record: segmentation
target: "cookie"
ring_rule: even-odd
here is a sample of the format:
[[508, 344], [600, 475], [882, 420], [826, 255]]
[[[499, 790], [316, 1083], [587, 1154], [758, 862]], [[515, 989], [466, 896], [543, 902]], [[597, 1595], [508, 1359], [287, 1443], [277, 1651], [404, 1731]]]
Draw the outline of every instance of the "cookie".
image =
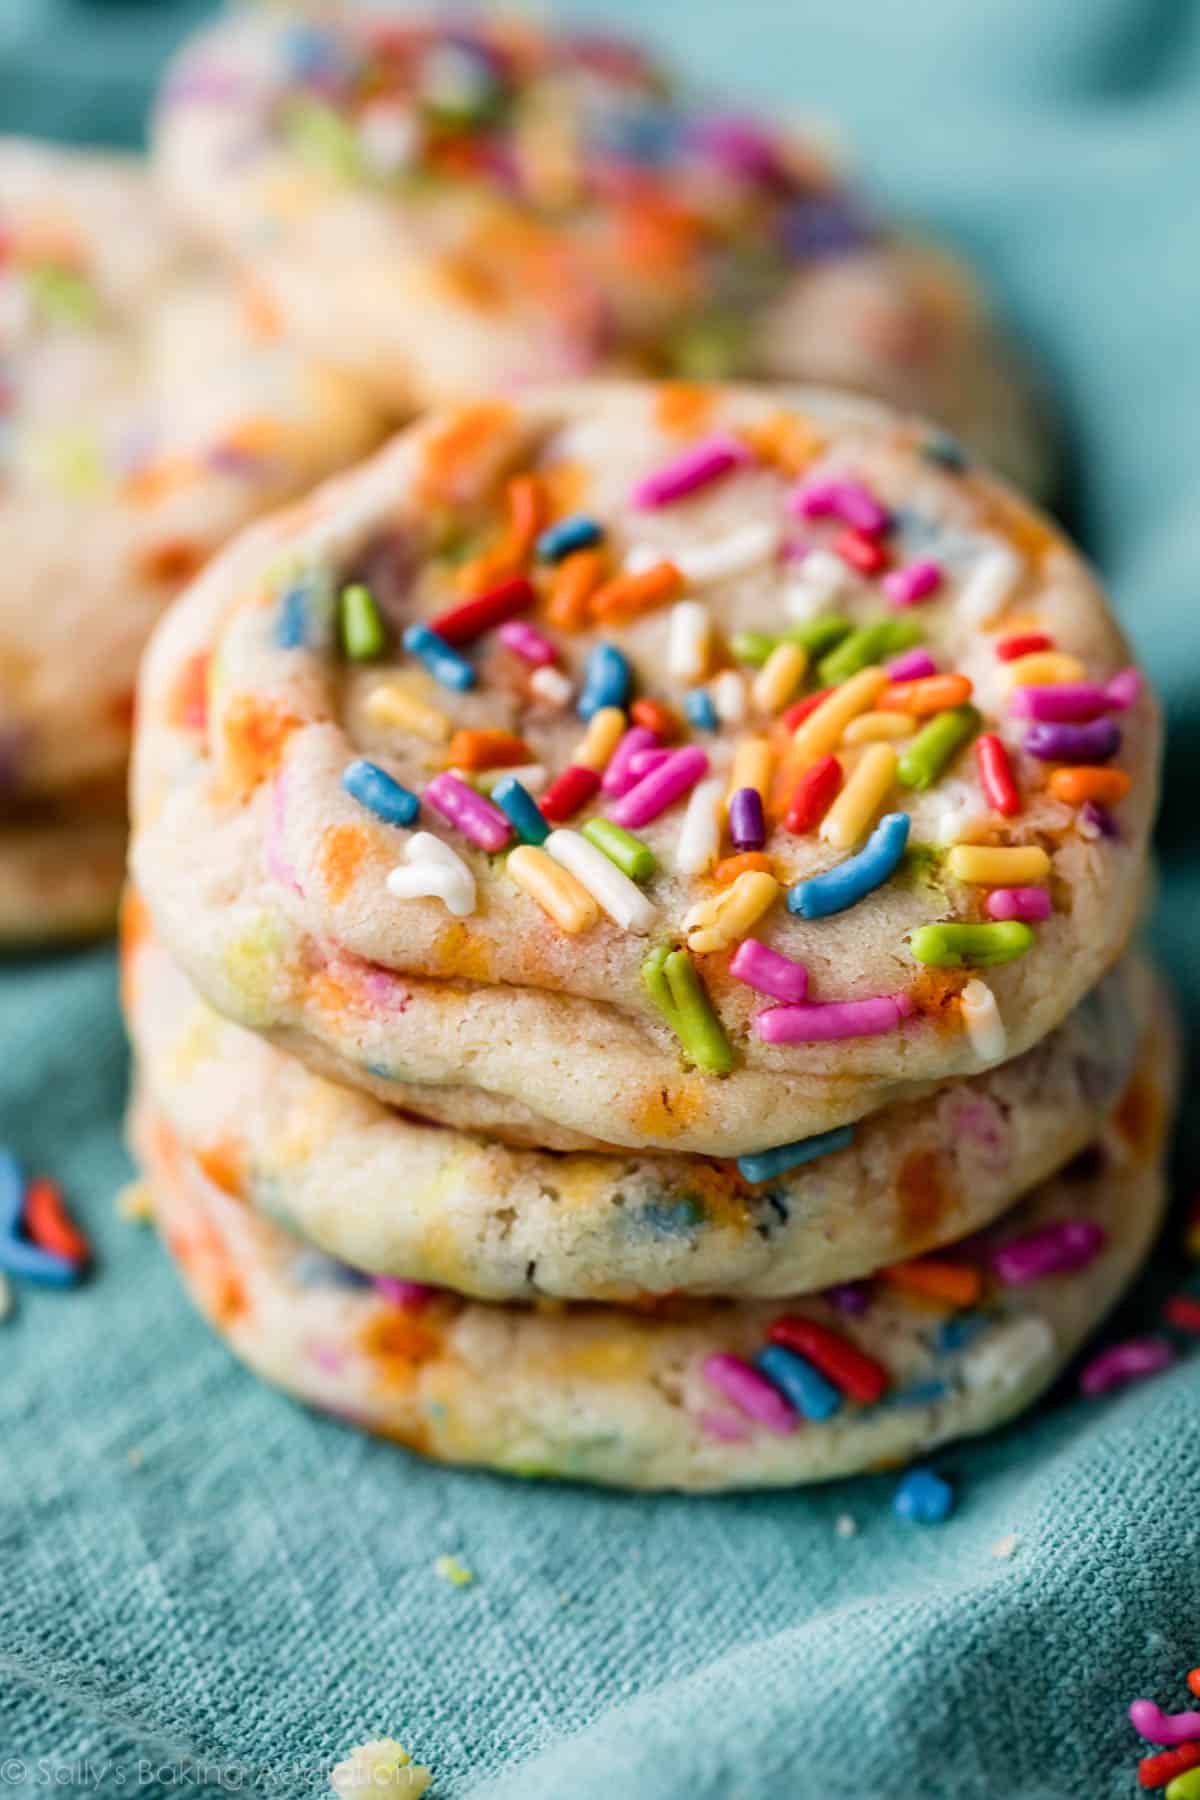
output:
[[154, 940], [139, 900], [129, 896], [123, 933], [125, 1004], [144, 1089], [192, 1155], [224, 1191], [342, 1262], [492, 1301], [550, 1297], [611, 1302], [664, 1294], [789, 1295], [844, 1283], [977, 1230], [1082, 1149], [1100, 1129], [1132, 1077], [1137, 1042], [1163, 1015], [1145, 964], [1129, 958], [1053, 1033], [1024, 1055], [982, 1076], [946, 1083], [925, 1100], [888, 1109], [863, 1122], [854, 1144], [764, 1184], [748, 1182], [732, 1164], [697, 1157], [536, 1153], [424, 1124], [314, 1075], [300, 1063], [210, 1011]]
[[1157, 788], [1159, 717], [1088, 569], [1055, 528], [984, 474], [946, 466], [942, 439], [920, 424], [830, 396], [712, 388], [681, 438], [671, 386], [596, 385], [438, 414], [217, 561], [163, 626], [144, 665], [137, 764], [136, 880], [168, 949], [216, 1009], [392, 1103], [433, 1115], [447, 1087], [459, 1127], [503, 1118], [554, 1148], [560, 1132], [607, 1144], [735, 1156], [771, 1151], [770, 1175], [815, 1153], [811, 1139], [952, 1075], [971, 1074], [1023, 1052], [1063, 1019], [1121, 953], [1136, 912]]
[[266, 9], [214, 26], [184, 48], [168, 76], [158, 110], [154, 156], [167, 198], [192, 231], [252, 267], [300, 340], [369, 381], [400, 414], [488, 389], [618, 369], [643, 373], [798, 380], [849, 387], [937, 417], [1027, 487], [1047, 480], [1046, 432], [971, 276], [949, 255], [907, 239], [873, 214], [816, 141], [687, 100], [637, 48], [497, 16], [448, 19], [393, 5], [323, 8], [305, 22]]
[[286, 345], [270, 307], [246, 284], [193, 265], [159, 207], [144, 169], [131, 159], [9, 139], [0, 141], [0, 522], [5, 550], [0, 586], [0, 821], [37, 802], [82, 811], [81, 788], [122, 774], [128, 751], [136, 666], [146, 638], [165, 606], [216, 548], [248, 521], [366, 450], [380, 436], [377, 414], [353, 383]]
[[70, 822], [0, 825], [0, 948], [12, 950], [55, 940], [83, 939], [110, 931], [116, 920], [126, 863], [126, 829], [123, 815]]
[[319, 1407], [436, 1459], [507, 1471], [636, 1487], [705, 1490], [795, 1484], [888, 1467], [1014, 1417], [1045, 1389], [1130, 1281], [1152, 1240], [1163, 1209], [1162, 1135], [1171, 1083], [1168, 1032], [1109, 1128], [1085, 1156], [948, 1259], [916, 1259], [852, 1294], [784, 1301], [666, 1301], [640, 1310], [552, 1303], [542, 1309], [467, 1301], [409, 1284], [370, 1279], [317, 1253], [224, 1193], [185, 1152], [162, 1117], [143, 1104], [135, 1128], [162, 1235], [199, 1307], [254, 1371]]

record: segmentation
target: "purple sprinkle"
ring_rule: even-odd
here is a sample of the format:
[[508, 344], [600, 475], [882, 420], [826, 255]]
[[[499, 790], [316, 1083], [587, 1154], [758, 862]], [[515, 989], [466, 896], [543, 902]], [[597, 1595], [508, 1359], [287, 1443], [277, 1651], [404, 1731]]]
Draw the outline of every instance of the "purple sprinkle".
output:
[[766, 834], [761, 795], [754, 787], [744, 787], [736, 791], [730, 799], [728, 812], [731, 841], [738, 851], [760, 851], [766, 840]]
[[874, 230], [857, 205], [846, 196], [832, 194], [801, 199], [789, 207], [781, 223], [780, 236], [785, 250], [796, 260], [820, 259], [864, 248], [873, 241]]
[[787, 1435], [794, 1431], [798, 1422], [797, 1413], [771, 1383], [746, 1361], [731, 1353], [716, 1353], [707, 1357], [700, 1368], [705, 1381], [720, 1392], [742, 1412], [778, 1435]]
[[1095, 720], [1110, 710], [1111, 702], [1106, 689], [1091, 683], [1064, 683], [1045, 686], [1033, 685], [1018, 687], [1009, 698], [1009, 711], [1015, 715], [1045, 722], [1078, 722]]
[[1121, 671], [1110, 680], [1106, 689], [1109, 705], [1116, 710], [1127, 710], [1135, 704], [1141, 695], [1144, 685], [1144, 678], [1138, 669], [1130, 667]]
[[1103, 718], [1084, 724], [1050, 723], [1036, 722], [1026, 732], [1022, 746], [1028, 753], [1042, 760], [1074, 764], [1099, 764], [1109, 761], [1120, 750], [1122, 733], [1111, 719]]
[[1080, 1390], [1089, 1397], [1098, 1397], [1121, 1385], [1159, 1373], [1174, 1361], [1174, 1351], [1163, 1339], [1148, 1337], [1140, 1339], [1133, 1339], [1102, 1352], [1088, 1362], [1081, 1372], [1079, 1380]]
[[512, 828], [509, 820], [493, 803], [447, 771], [436, 776], [425, 788], [423, 798], [447, 820], [479, 847], [489, 853], [495, 853], [505, 848], [511, 836]]
[[733, 176], [770, 185], [781, 179], [784, 173], [774, 141], [754, 120], [739, 115], [715, 115], [699, 120], [688, 128], [686, 143]]
[[870, 1284], [860, 1281], [835, 1284], [824, 1291], [822, 1297], [836, 1310], [848, 1316], [860, 1316], [869, 1309], [871, 1302]]
[[421, 1312], [428, 1304], [436, 1291], [429, 1285], [390, 1276], [372, 1276], [371, 1281], [372, 1288], [387, 1302], [407, 1312]]
[[1093, 801], [1088, 801], [1078, 810], [1077, 819], [1084, 836], [1101, 837], [1115, 841], [1120, 839], [1120, 829], [1115, 818], [1108, 808]]
[[903, 609], [917, 604], [934, 593], [942, 583], [942, 569], [937, 563], [929, 559], [921, 559], [887, 573], [883, 578], [881, 585], [885, 594], [894, 607]]
[[917, 648], [905, 652], [888, 663], [886, 667], [889, 678], [895, 682], [920, 679], [937, 674], [937, 664], [926, 649]]
[[1106, 1241], [1106, 1233], [1096, 1221], [1082, 1219], [1064, 1221], [1027, 1234], [998, 1247], [989, 1256], [991, 1271], [1005, 1285], [1020, 1285], [1052, 1275], [1068, 1273], [1085, 1267], [1100, 1253]]
[[632, 763], [641, 753], [659, 748], [658, 736], [652, 731], [642, 726], [635, 726], [626, 731], [620, 740], [603, 774], [601, 785], [604, 792], [616, 796], [622, 796], [635, 785], [640, 777]]

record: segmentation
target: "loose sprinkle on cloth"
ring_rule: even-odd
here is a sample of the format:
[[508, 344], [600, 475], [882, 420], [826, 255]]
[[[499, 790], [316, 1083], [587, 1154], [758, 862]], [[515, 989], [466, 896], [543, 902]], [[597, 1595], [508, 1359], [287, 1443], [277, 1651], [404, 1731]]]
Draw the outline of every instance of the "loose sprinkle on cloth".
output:
[[347, 1758], [333, 1769], [330, 1776], [330, 1786], [340, 1800], [364, 1800], [364, 1796], [378, 1796], [385, 1800], [416, 1800], [427, 1791], [432, 1779], [431, 1771], [425, 1766], [414, 1764], [405, 1748], [395, 1739], [373, 1740], [355, 1748]]

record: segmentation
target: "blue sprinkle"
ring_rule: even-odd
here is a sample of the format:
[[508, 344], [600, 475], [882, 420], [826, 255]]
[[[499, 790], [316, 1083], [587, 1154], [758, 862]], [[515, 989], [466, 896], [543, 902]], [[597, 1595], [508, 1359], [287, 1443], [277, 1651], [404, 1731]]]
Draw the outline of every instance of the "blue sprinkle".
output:
[[954, 1509], [955, 1497], [951, 1485], [931, 1470], [917, 1469], [911, 1471], [902, 1479], [893, 1496], [892, 1510], [898, 1517], [922, 1524], [942, 1523]]
[[628, 699], [633, 684], [630, 666], [625, 656], [616, 646], [601, 640], [593, 648], [585, 665], [583, 686], [577, 702], [577, 713], [586, 721], [602, 708], [612, 706], [623, 707]]
[[809, 919], [825, 917], [849, 908], [885, 882], [893, 874], [901, 859], [909, 837], [910, 821], [908, 814], [898, 812], [886, 815], [878, 824], [862, 850], [824, 873], [795, 884], [787, 894], [787, 907], [790, 912]]
[[395, 780], [375, 764], [364, 759], [357, 759], [346, 766], [342, 778], [344, 790], [386, 824], [403, 827], [411, 825], [420, 810], [418, 796]]
[[602, 528], [596, 520], [584, 514], [574, 514], [556, 523], [540, 534], [536, 544], [536, 552], [541, 561], [558, 562], [573, 552], [595, 545], [602, 537]]
[[477, 680], [474, 668], [425, 623], [413, 623], [403, 633], [403, 646], [417, 657], [432, 676], [444, 686], [461, 691], [472, 688]]
[[963, 1349], [983, 1330], [992, 1322], [984, 1313], [964, 1313], [946, 1320], [939, 1326], [936, 1336], [936, 1346], [942, 1352], [953, 1352]]
[[709, 692], [703, 688], [692, 688], [686, 693], [684, 703], [686, 715], [690, 723], [698, 729], [712, 731], [717, 729], [718, 721], [714, 702]]
[[286, 590], [281, 601], [275, 636], [277, 646], [282, 649], [297, 649], [305, 647], [307, 639], [307, 589], [299, 585]]
[[842, 1394], [807, 1359], [783, 1346], [771, 1345], [754, 1356], [755, 1365], [804, 1418], [814, 1422], [822, 1422], [839, 1411], [843, 1403]]
[[530, 793], [514, 775], [505, 775], [494, 786], [490, 797], [510, 821], [523, 842], [538, 846], [544, 843], [550, 828]]
[[939, 429], [930, 433], [919, 446], [920, 454], [929, 460], [952, 472], [959, 473], [966, 469], [968, 460], [964, 449], [952, 435]]
[[48, 1285], [66, 1286], [78, 1281], [84, 1265], [43, 1250], [21, 1236], [21, 1222], [25, 1198], [25, 1179], [16, 1158], [6, 1149], [0, 1146], [0, 1270]]
[[737, 1167], [743, 1179], [754, 1184], [764, 1182], [797, 1167], [847, 1146], [853, 1141], [854, 1127], [849, 1125], [738, 1158]]
[[688, 1194], [656, 1196], [635, 1212], [624, 1215], [630, 1228], [655, 1236], [673, 1238], [693, 1238], [706, 1221], [704, 1209], [694, 1196]]
[[327, 1286], [355, 1290], [370, 1286], [369, 1277], [354, 1269], [318, 1251], [308, 1250], [297, 1255], [291, 1266], [291, 1274], [300, 1285], [309, 1288]]
[[887, 1407], [920, 1406], [930, 1404], [941, 1398], [948, 1392], [949, 1384], [940, 1378], [932, 1377], [921, 1382], [915, 1383], [904, 1389], [894, 1391], [883, 1398], [878, 1404]]

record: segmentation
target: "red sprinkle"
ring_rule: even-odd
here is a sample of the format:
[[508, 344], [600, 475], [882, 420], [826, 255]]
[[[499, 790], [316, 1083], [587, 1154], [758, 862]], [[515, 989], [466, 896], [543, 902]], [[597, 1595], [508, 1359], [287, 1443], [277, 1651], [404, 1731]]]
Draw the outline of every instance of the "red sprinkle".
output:
[[672, 708], [656, 699], [642, 697], [635, 700], [630, 708], [630, 718], [633, 725], [653, 731], [663, 743], [671, 743], [680, 736], [681, 721]]
[[789, 831], [800, 834], [813, 830], [825, 815], [842, 784], [842, 769], [838, 758], [830, 753], [821, 757], [809, 767], [799, 779], [790, 800], [784, 823]]
[[887, 550], [878, 540], [861, 531], [851, 528], [839, 533], [833, 542], [832, 548], [842, 559], [859, 572], [868, 575], [877, 574], [888, 566], [890, 558]]
[[1140, 1760], [1138, 1767], [1140, 1785], [1146, 1788], [1163, 1788], [1177, 1776], [1200, 1765], [1200, 1743], [1190, 1742], [1173, 1749], [1166, 1750]]
[[998, 640], [995, 646], [996, 655], [1003, 661], [1012, 661], [1029, 654], [1053, 648], [1053, 640], [1048, 634], [1037, 632], [1029, 632], [1014, 635]]
[[38, 1248], [76, 1263], [87, 1262], [91, 1253], [88, 1241], [69, 1218], [61, 1191], [55, 1182], [41, 1175], [30, 1180], [25, 1193], [22, 1221], [26, 1234]]
[[1187, 1684], [1192, 1694], [1200, 1697], [1200, 1666], [1189, 1671], [1187, 1678]]
[[546, 820], [553, 824], [562, 824], [590, 800], [599, 789], [601, 780], [599, 772], [585, 766], [571, 764], [546, 789], [539, 802], [539, 809]]
[[982, 785], [989, 805], [1004, 816], [1014, 816], [1020, 809], [1020, 798], [1013, 775], [1007, 751], [1001, 739], [994, 734], [988, 733], [975, 739], [975, 751]]
[[794, 703], [781, 714], [783, 725], [792, 733], [835, 689], [831, 686], [823, 689]]
[[782, 1345], [801, 1354], [841, 1391], [861, 1404], [868, 1405], [878, 1401], [890, 1383], [886, 1368], [832, 1329], [800, 1316], [783, 1315], [768, 1325], [767, 1332], [768, 1341]]
[[515, 576], [500, 583], [477, 596], [428, 620], [428, 626], [448, 643], [455, 645], [467, 643], [533, 606], [536, 596], [532, 582], [525, 576]]
[[[1164, 1305], [1163, 1314], [1164, 1320], [1167, 1324], [1184, 1331], [1200, 1334], [1200, 1301], [1183, 1294], [1171, 1296]], [[1200, 1688], [1193, 1687], [1193, 1691], [1200, 1692]]]

